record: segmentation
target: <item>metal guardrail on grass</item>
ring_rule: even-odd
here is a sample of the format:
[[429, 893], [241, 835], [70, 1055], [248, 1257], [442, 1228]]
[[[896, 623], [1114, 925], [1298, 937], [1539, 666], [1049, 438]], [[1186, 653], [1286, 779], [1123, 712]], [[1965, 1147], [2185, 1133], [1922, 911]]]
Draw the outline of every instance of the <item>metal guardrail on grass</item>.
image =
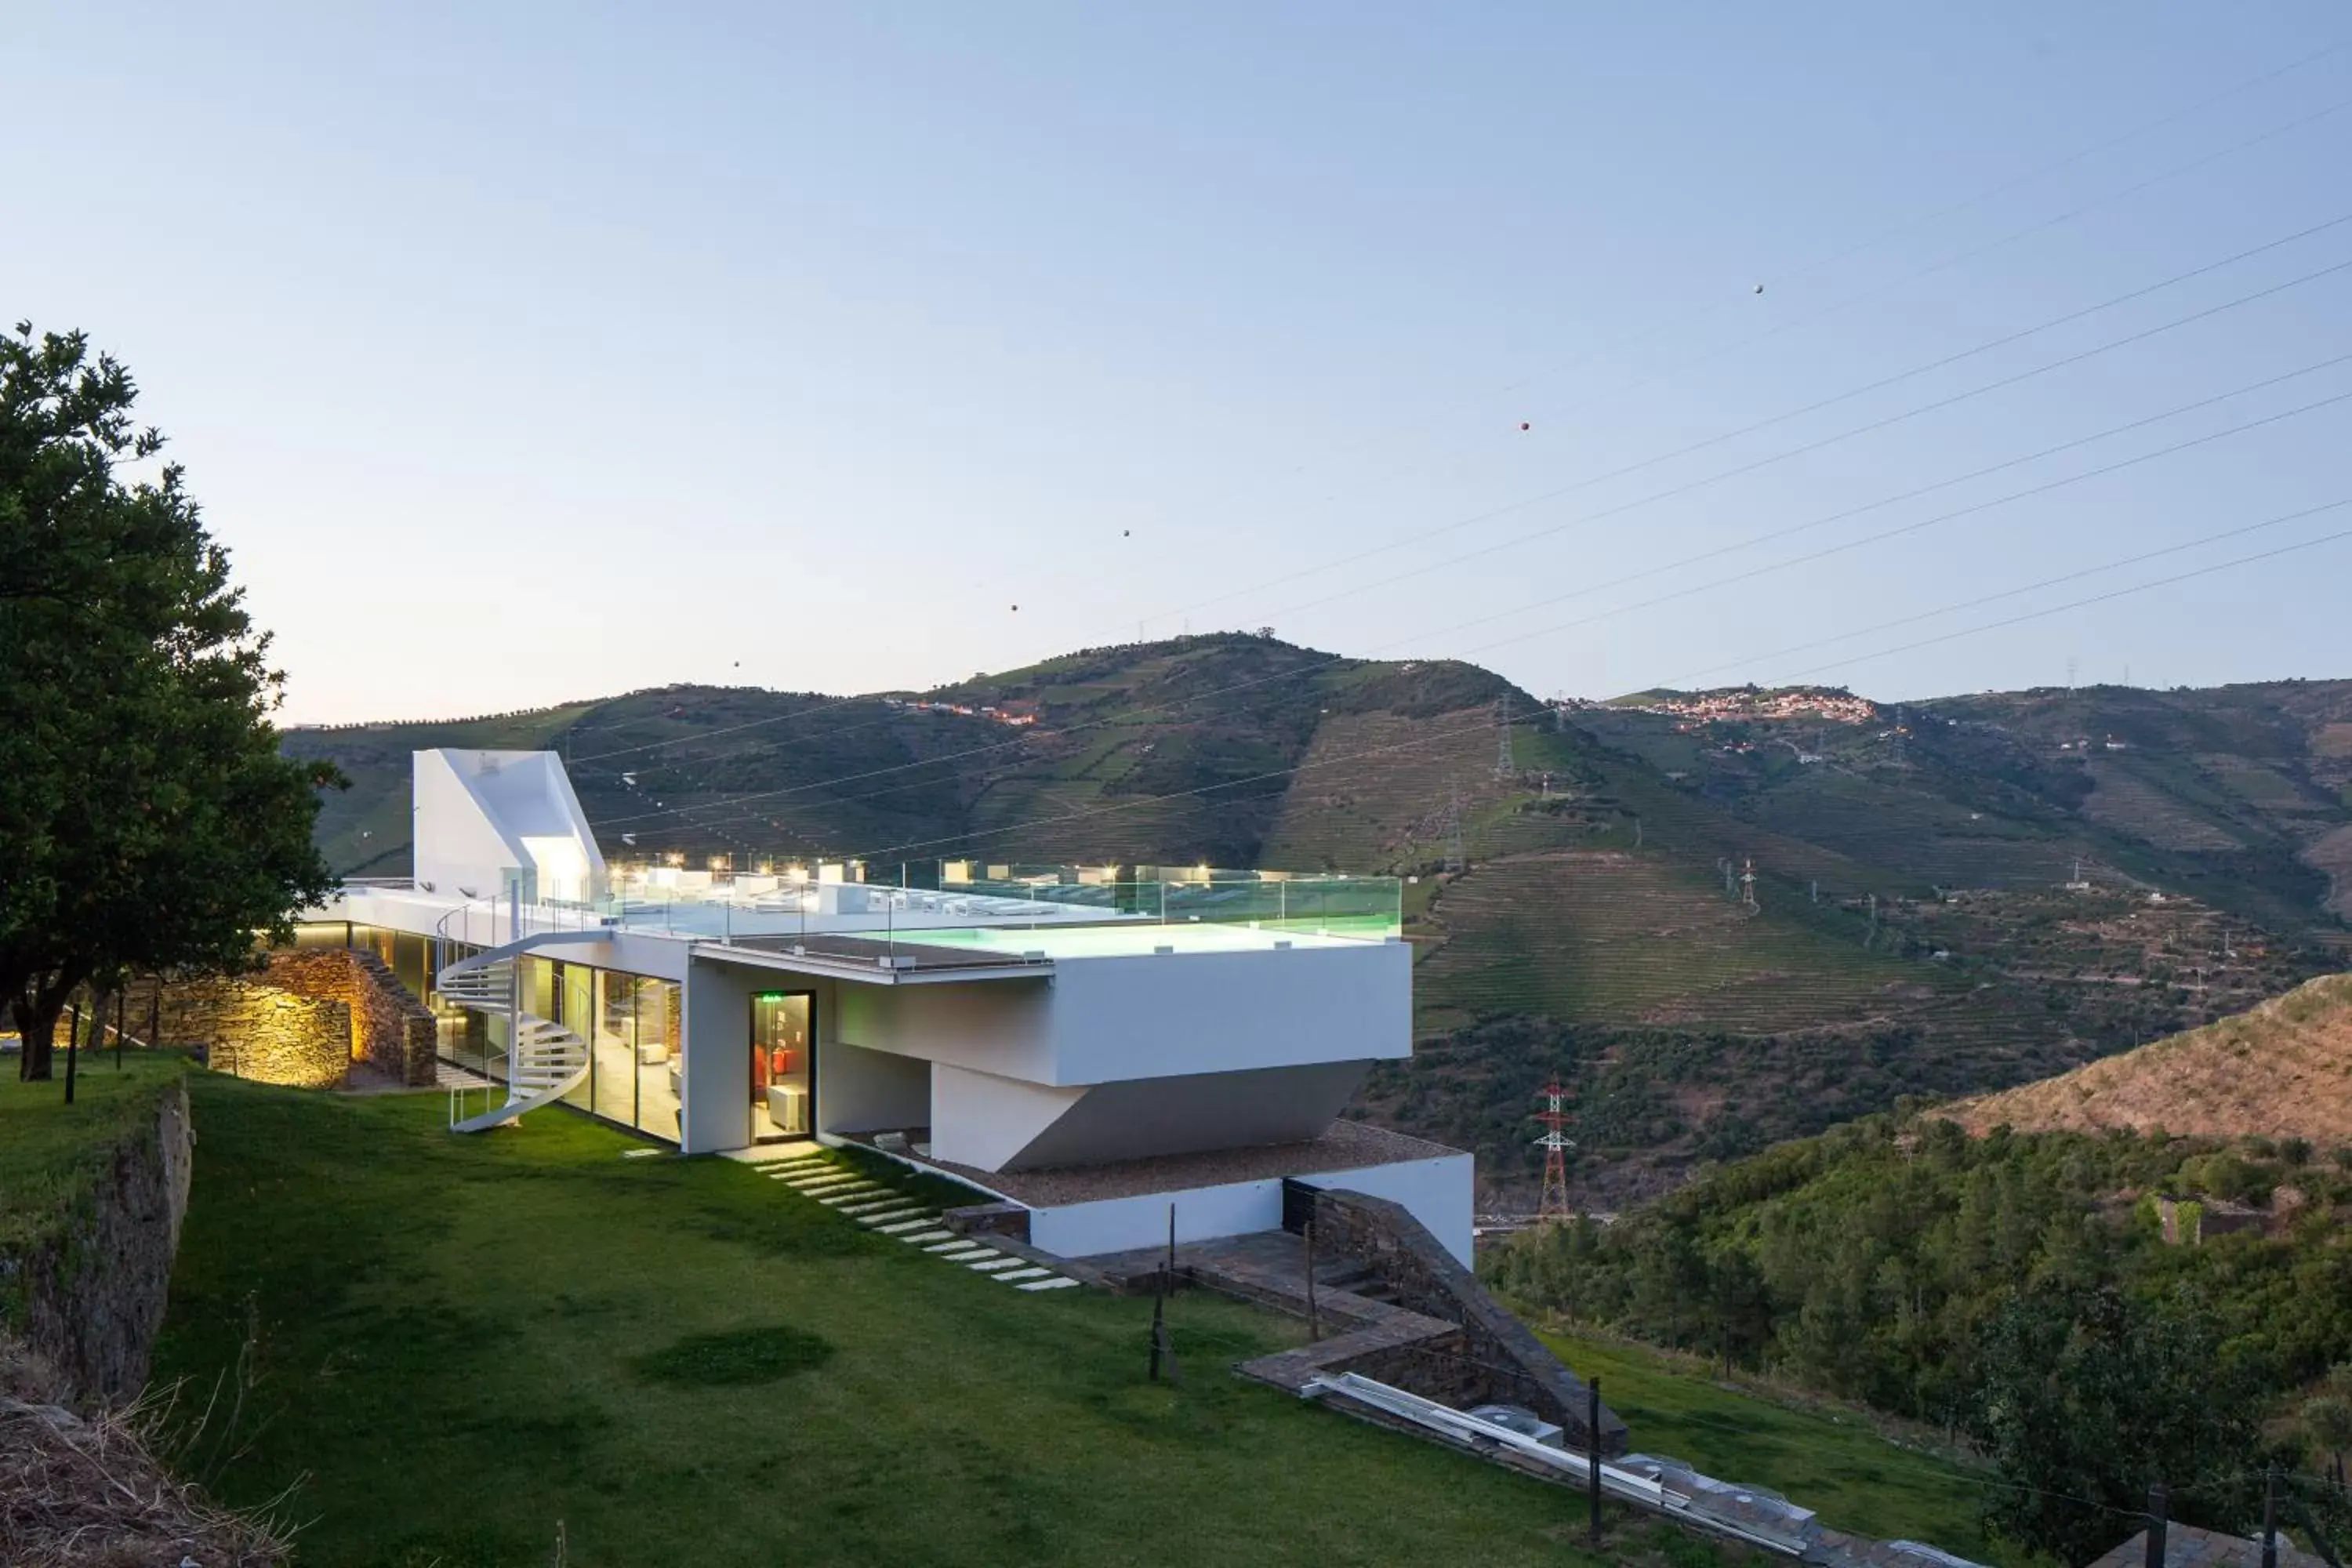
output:
[[[1601, 1492], [1654, 1513], [1789, 1558], [1803, 1560], [1818, 1544], [1831, 1543], [1831, 1561], [1865, 1542], [1822, 1536], [1815, 1515], [1769, 1490], [1705, 1477], [1677, 1460], [1633, 1454], [1615, 1463], [1597, 1462]], [[1559, 1447], [1404, 1390], [1351, 1373], [1311, 1377], [1299, 1392], [1307, 1399], [1337, 1396], [1422, 1428], [1460, 1446], [1490, 1455], [1505, 1452], [1525, 1466], [1586, 1488], [1591, 1481], [1596, 1462], [1584, 1454]], [[1916, 1542], [1890, 1542], [1890, 1549], [1920, 1560], [1924, 1568], [1978, 1568], [1969, 1561]]]

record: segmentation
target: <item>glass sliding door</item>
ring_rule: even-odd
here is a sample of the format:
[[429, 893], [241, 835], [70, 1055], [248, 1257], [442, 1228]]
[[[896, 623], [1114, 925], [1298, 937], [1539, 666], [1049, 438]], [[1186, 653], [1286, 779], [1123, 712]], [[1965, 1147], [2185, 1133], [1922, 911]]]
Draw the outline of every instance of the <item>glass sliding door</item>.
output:
[[635, 1127], [647, 1134], [675, 1142], [679, 1139], [681, 988], [677, 983], [635, 976], [635, 1050], [636, 1089]]
[[756, 994], [751, 1001], [751, 1136], [752, 1142], [808, 1136], [813, 1126], [813, 1057], [814, 999], [810, 992], [772, 992]]

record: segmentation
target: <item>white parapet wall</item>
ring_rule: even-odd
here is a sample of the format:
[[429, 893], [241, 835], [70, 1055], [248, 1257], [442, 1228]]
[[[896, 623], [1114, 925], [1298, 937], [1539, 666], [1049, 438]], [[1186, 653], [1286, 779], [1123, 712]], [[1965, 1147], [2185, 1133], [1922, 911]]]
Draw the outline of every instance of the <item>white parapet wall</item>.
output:
[[[1080, 1258], [1150, 1247], [1167, 1242], [1172, 1205], [1179, 1244], [1280, 1229], [1282, 1222], [1282, 1178], [1273, 1177], [1130, 1196], [1031, 1208], [1030, 1240], [1040, 1248], [1066, 1257]], [[1353, 1190], [1393, 1201], [1414, 1215], [1466, 1268], [1472, 1264], [1474, 1161], [1467, 1152], [1295, 1177], [1307, 1185]]]

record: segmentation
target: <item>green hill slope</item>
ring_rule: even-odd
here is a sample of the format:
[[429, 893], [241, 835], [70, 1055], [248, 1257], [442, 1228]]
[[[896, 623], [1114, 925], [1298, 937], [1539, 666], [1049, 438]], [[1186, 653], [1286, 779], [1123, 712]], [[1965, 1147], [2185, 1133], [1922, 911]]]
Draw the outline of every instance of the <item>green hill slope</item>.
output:
[[288, 750], [337, 760], [354, 783], [321, 813], [320, 842], [340, 869], [392, 873], [406, 868], [408, 752], [431, 745], [557, 748], [600, 835], [614, 853], [870, 858], [877, 876], [947, 855], [1045, 862], [1181, 862], [1405, 875], [1408, 934], [1422, 952], [1418, 1056], [1372, 1079], [1361, 1111], [1477, 1149], [1498, 1207], [1525, 1203], [1538, 1170], [1527, 1149], [1528, 1097], [1553, 1072], [1567, 1078], [1593, 1152], [1580, 1178], [1604, 1205], [1676, 1182], [1696, 1165], [1889, 1106], [1901, 1093], [1957, 1094], [2010, 1088], [2239, 1009], [2334, 966], [2352, 861], [2352, 682], [2305, 682], [2162, 693], [2112, 689], [1995, 694], [1889, 708], [1836, 691], [1665, 693], [1550, 710], [1492, 673], [1461, 662], [1349, 660], [1260, 637], [1224, 634], [1083, 651], [931, 691], [857, 696], [677, 687], [494, 719], [289, 731]]

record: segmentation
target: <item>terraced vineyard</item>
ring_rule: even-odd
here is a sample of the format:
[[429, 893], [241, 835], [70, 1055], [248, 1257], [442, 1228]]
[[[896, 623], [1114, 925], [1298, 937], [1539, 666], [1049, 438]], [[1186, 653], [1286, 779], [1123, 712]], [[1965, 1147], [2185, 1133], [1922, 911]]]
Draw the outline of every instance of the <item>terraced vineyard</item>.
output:
[[1444, 856], [1448, 804], [1458, 799], [1465, 824], [1493, 813], [1517, 792], [1495, 779], [1495, 710], [1486, 705], [1417, 719], [1389, 712], [1341, 713], [1324, 719], [1304, 755], [1297, 781], [1286, 793], [1260, 854], [1265, 865], [1312, 869], [1358, 869], [1439, 863]]
[[1431, 924], [1442, 938], [1417, 972], [1428, 1026], [1496, 1013], [1528, 1012], [1570, 1023], [1696, 1025], [1760, 1033], [1857, 1020], [1882, 1013], [1888, 994], [1914, 980], [1913, 967], [1874, 956], [1811, 926], [1771, 913], [1756, 912], [1679, 872], [1661, 857], [1618, 850], [1558, 850], [1489, 861], [1448, 882], [1432, 907]]
[[1743, 816], [1780, 834], [1838, 851], [1851, 859], [1895, 871], [1916, 882], [1948, 887], [2042, 888], [2068, 879], [2073, 859], [2089, 848], [2080, 837], [1977, 810], [1907, 785], [1907, 770], [1884, 769], [1863, 773], [1813, 765], [1742, 812]]

